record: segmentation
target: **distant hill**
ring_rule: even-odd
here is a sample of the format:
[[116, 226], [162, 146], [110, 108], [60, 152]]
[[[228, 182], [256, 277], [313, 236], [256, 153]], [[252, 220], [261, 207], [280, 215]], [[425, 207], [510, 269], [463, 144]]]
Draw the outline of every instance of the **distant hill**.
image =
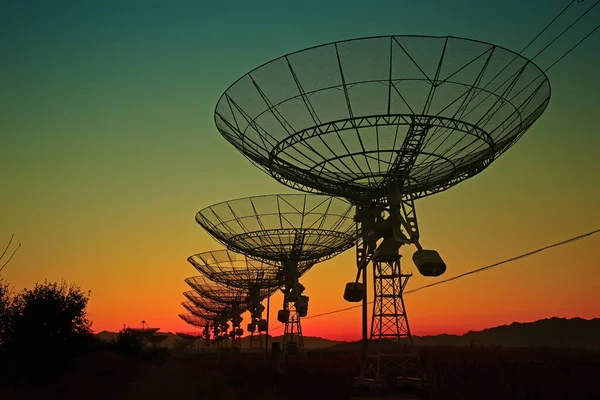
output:
[[[600, 318], [587, 320], [580, 318], [567, 319], [557, 317], [525, 323], [515, 322], [511, 324], [485, 329], [481, 331], [471, 331], [462, 335], [453, 335], [445, 334], [430, 336], [413, 336], [414, 343], [421, 346], [447, 345], [462, 346], [466, 345], [497, 346], [523, 346], [564, 348], [600, 349]], [[360, 347], [360, 342], [343, 343], [327, 348], [333, 351], [357, 351]]]
[[[455, 335], [443, 334], [431, 336], [413, 336], [415, 343], [422, 346], [449, 345], [463, 346], [472, 344], [486, 346], [508, 346], [561, 347], [595, 349], [600, 349], [600, 318], [587, 320], [580, 318], [567, 319], [557, 317], [525, 323], [515, 322], [511, 324], [485, 329], [481, 331], [471, 331], [462, 335]], [[325, 349], [333, 351], [359, 351], [361, 342], [346, 342], [330, 340], [318, 337], [304, 336], [305, 347], [310, 350]], [[161, 345], [172, 348], [177, 342], [179, 337], [175, 334], [168, 332], [168, 337]], [[99, 339], [110, 342], [118, 333], [103, 331], [96, 334]], [[248, 348], [250, 340], [248, 336], [242, 339], [242, 348]], [[281, 343], [282, 335], [269, 338], [270, 342], [276, 341]]]
[[[317, 337], [303, 336], [305, 348], [313, 350], [326, 348], [343, 342], [325, 339], [323, 338]], [[180, 338], [177, 334], [169, 332], [164, 333], [169, 337], [165, 341], [161, 343], [161, 346], [173, 348]], [[96, 337], [104, 341], [111, 341], [117, 337], [118, 333], [107, 331], [102, 331], [96, 334]], [[276, 342], [282, 343], [283, 336], [269, 336], [269, 343]], [[250, 337], [244, 337], [241, 341], [242, 348], [249, 348], [250, 342]], [[263, 335], [263, 341], [267, 338]]]

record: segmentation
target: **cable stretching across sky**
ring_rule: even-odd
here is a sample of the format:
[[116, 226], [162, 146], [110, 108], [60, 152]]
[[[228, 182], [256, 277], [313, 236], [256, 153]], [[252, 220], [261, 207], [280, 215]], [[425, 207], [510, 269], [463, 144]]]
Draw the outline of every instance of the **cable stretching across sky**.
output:
[[[482, 267], [448, 278], [410, 290], [406, 291], [405, 294], [415, 293], [424, 289], [453, 281], [466, 276], [481, 272], [515, 261], [522, 259], [553, 248], [558, 247], [578, 241], [582, 239], [590, 237], [600, 232], [600, 228], [588, 232], [550, 245], [548, 245], [537, 249], [499, 262]], [[362, 307], [362, 305], [359, 305], [330, 311], [305, 317], [304, 319], [310, 319], [339, 313]], [[271, 329], [273, 331], [281, 328], [284, 325], [281, 325]]]

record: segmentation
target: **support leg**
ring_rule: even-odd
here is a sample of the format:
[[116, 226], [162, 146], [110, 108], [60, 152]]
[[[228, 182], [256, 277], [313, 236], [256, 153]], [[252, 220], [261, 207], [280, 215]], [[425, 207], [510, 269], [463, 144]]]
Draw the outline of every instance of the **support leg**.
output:
[[394, 259], [387, 259], [373, 258], [373, 267], [374, 300], [370, 339], [371, 348], [367, 357], [363, 362], [357, 384], [378, 388], [389, 388], [404, 384], [422, 385], [422, 375], [419, 357], [417, 350], [413, 343], [403, 298], [403, 292], [411, 275], [402, 273], [400, 266], [400, 257]]

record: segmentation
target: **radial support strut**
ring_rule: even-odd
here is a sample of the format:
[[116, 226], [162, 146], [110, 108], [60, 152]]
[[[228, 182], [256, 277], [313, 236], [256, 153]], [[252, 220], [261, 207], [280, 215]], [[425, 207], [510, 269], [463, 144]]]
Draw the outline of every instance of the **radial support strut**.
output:
[[374, 298], [369, 348], [369, 353], [362, 363], [360, 376], [357, 380], [357, 385], [366, 385], [379, 388], [388, 387], [393, 387], [404, 384], [422, 384], [422, 373], [419, 355], [412, 339], [403, 297], [403, 293], [409, 278], [413, 275], [402, 272], [399, 255], [393, 258], [383, 257], [374, 257], [372, 261], [373, 267]]

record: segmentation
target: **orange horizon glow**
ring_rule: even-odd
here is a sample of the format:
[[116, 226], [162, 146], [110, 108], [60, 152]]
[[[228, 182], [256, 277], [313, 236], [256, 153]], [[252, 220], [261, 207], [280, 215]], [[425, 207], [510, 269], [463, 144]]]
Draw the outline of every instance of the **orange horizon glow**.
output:
[[[477, 321], [472, 324], [467, 324], [453, 325], [449, 328], [441, 327], [434, 327], [430, 326], [422, 330], [410, 328], [412, 336], [434, 336], [443, 334], [460, 336], [472, 331], [476, 332], [499, 326], [509, 325], [515, 322], [520, 323], [531, 323], [536, 321], [555, 317], [568, 319], [579, 318], [590, 320], [598, 317], [592, 315], [586, 316], [577, 315], [575, 316], [558, 316], [551, 315], [541, 318], [536, 318], [518, 321], [496, 321], [492, 320], [488, 324], [487, 321]], [[317, 337], [330, 340], [341, 341], [356, 341], [361, 339], [361, 327], [356, 324], [352, 324], [352, 330], [343, 329], [343, 328], [336, 329], [329, 326], [320, 327], [316, 326], [306, 329], [303, 323], [303, 335], [309, 337]], [[149, 328], [160, 328], [159, 333], [189, 333], [200, 334], [202, 329], [193, 327], [186, 324], [182, 325], [178, 324], [169, 328], [169, 325], [161, 326], [154, 324], [150, 324]], [[108, 324], [103, 328], [92, 327], [95, 334], [103, 331], [118, 332], [124, 325], [132, 328], [141, 326], [141, 320], [140, 322], [131, 324]], [[281, 336], [284, 330], [280, 328], [269, 332], [269, 336]], [[276, 322], [276, 327], [279, 327], [280, 323]], [[249, 336], [246, 332], [243, 337]], [[354, 321], [360, 324], [360, 320]]]

